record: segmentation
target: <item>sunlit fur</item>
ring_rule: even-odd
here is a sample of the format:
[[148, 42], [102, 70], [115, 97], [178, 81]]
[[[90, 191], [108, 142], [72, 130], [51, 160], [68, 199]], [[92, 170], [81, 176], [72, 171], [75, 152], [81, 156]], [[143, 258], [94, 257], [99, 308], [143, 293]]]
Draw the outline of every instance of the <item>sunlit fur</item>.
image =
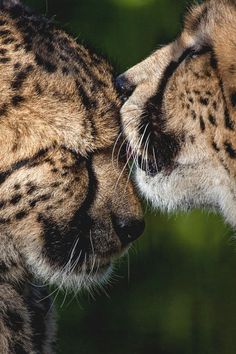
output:
[[120, 146], [120, 102], [114, 84], [112, 67], [106, 60], [79, 44], [43, 16], [39, 16], [23, 6], [16, 0], [2, 0], [0, 6], [0, 209], [0, 352], [6, 354], [50, 354], [54, 352], [55, 332], [53, 309], [49, 294], [44, 284], [55, 284], [59, 288], [78, 290], [82, 288], [90, 289], [97, 284], [101, 287], [111, 273], [112, 262], [126, 251], [131, 239], [123, 240], [115, 228], [118, 219], [122, 227], [128, 225], [130, 221], [142, 221], [141, 207], [132, 184], [128, 179], [128, 173]]
[[136, 173], [136, 180], [142, 194], [151, 201], [154, 207], [169, 211], [180, 209], [186, 210], [195, 207], [209, 207], [220, 211], [232, 226], [236, 227], [236, 116], [236, 45], [235, 41], [236, 31], [236, 0], [210, 0], [189, 9], [185, 17], [184, 28], [180, 36], [173, 42], [157, 50], [144, 61], [130, 69], [120, 77], [133, 92], [122, 108], [122, 120], [124, 132], [130, 145], [131, 154], [136, 158], [141, 156], [143, 166], [139, 163]]

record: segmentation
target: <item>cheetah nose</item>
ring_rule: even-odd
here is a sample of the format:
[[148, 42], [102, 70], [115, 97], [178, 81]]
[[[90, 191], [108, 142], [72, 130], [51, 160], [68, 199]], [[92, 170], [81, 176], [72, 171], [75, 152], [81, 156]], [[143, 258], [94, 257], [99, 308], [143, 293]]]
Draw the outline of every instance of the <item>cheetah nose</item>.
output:
[[113, 227], [123, 246], [125, 246], [139, 238], [143, 233], [145, 228], [145, 223], [143, 219], [133, 219], [121, 218], [113, 215], [112, 217]]
[[120, 94], [122, 101], [125, 102], [132, 94], [135, 88], [135, 86], [126, 78], [124, 74], [123, 74], [119, 76], [118, 76], [116, 80], [116, 87], [118, 91]]

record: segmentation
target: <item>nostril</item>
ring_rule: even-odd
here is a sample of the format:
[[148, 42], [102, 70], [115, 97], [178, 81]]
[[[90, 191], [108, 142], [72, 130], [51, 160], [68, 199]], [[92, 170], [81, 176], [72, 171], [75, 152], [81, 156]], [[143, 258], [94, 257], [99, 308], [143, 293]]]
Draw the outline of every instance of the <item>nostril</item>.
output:
[[143, 234], [145, 228], [145, 224], [143, 220], [136, 219], [132, 219], [120, 218], [113, 215], [112, 218], [113, 225], [114, 229], [120, 240], [122, 244], [123, 245], [127, 245], [132, 242], [136, 240], [138, 238]]
[[121, 97], [124, 101], [128, 99], [131, 95], [135, 88], [136, 87], [132, 84], [130, 82], [125, 76], [126, 75], [120, 75], [116, 80], [116, 86], [119, 93], [120, 93]]

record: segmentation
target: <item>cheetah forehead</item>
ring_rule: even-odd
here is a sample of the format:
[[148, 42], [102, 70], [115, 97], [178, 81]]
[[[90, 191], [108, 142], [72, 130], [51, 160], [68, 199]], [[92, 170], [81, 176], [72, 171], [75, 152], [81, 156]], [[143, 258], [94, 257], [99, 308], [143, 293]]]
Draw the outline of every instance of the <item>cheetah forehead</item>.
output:
[[[4, 147], [0, 167], [4, 168], [10, 163], [17, 159], [27, 158], [34, 155], [40, 149], [44, 149], [52, 145], [63, 145], [84, 155], [95, 150], [112, 146], [117, 136], [119, 129], [119, 115], [120, 101], [114, 84], [112, 67], [105, 58], [76, 41], [59, 28], [50, 20], [33, 12], [16, 0], [0, 1], [0, 80], [1, 86], [0, 109], [0, 145]], [[4, 161], [4, 156], [8, 156], [9, 161]]]

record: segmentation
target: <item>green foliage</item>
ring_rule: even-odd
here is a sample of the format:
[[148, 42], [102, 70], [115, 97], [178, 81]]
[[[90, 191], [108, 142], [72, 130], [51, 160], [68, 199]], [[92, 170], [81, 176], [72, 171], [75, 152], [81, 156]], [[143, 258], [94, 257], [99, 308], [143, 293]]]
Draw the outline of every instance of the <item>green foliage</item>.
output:
[[[59, 345], [61, 354], [107, 354], [142, 354], [146, 353], [175, 354], [235, 354], [236, 348], [235, 330], [236, 326], [236, 258], [234, 242], [230, 240], [233, 232], [227, 229], [218, 217], [201, 213], [196, 211], [188, 215], [169, 216], [146, 214], [147, 227], [145, 235], [135, 246], [136, 252], [131, 251], [129, 265], [126, 259], [122, 261], [115, 273], [122, 277], [108, 290], [110, 299], [104, 295], [96, 296], [96, 301], [88, 297], [78, 295], [79, 305], [75, 300], [70, 303], [70, 296], [60, 310], [60, 305], [63, 301], [63, 293], [57, 301], [59, 310]], [[29, 0], [28, 3], [50, 16], [56, 15], [55, 19], [81, 40], [85, 40], [109, 56], [116, 65], [119, 72], [141, 60], [161, 44], [168, 42], [178, 34], [185, 3], [181, 0], [50, 0]]]

